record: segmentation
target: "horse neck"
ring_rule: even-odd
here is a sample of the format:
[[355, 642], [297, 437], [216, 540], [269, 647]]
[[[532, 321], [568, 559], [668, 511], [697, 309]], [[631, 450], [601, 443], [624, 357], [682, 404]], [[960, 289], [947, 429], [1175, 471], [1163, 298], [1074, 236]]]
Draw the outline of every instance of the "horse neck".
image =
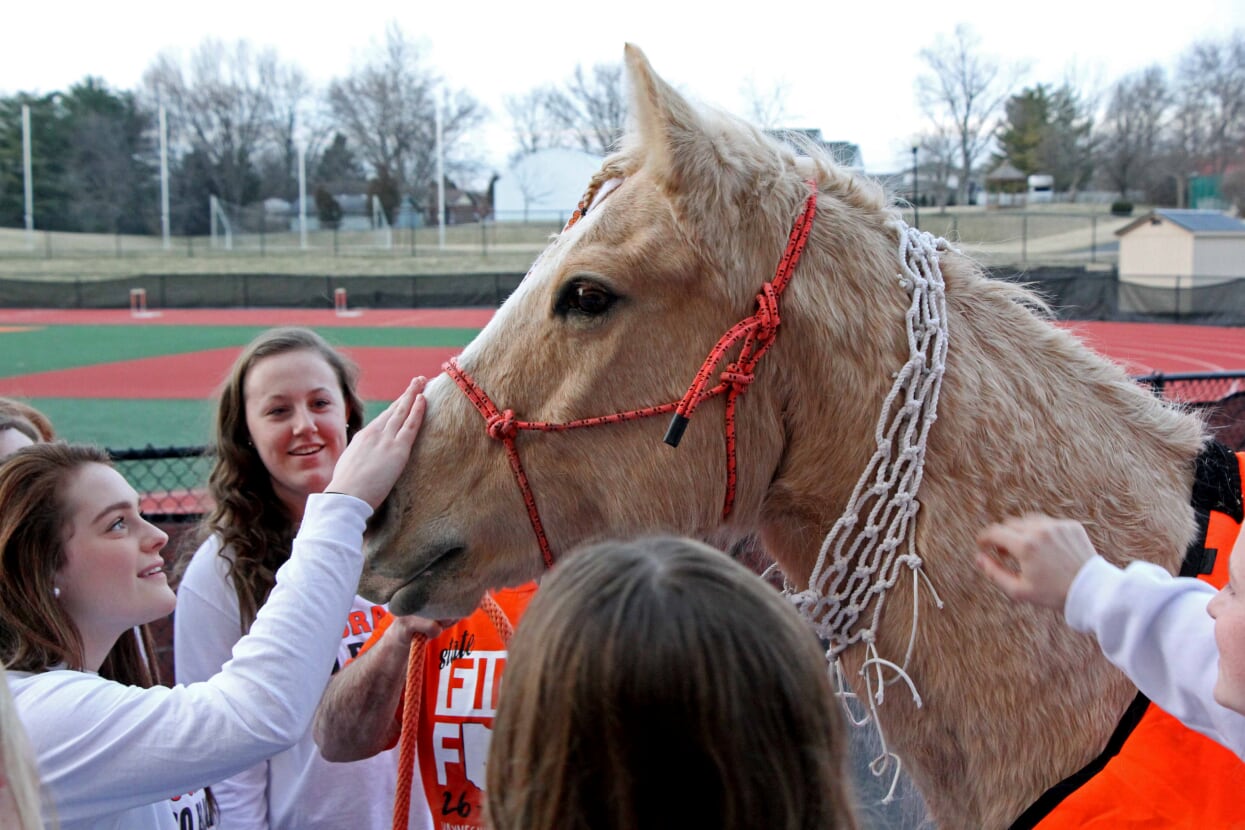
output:
[[791, 579], [802, 585], [812, 567], [820, 542], [847, 505], [857, 481], [874, 452], [877, 419], [897, 371], [909, 357], [904, 315], [909, 300], [897, 280], [898, 267], [882, 254], [866, 265], [856, 265], [874, 278], [859, 279], [814, 250], [806, 263], [807, 270], [797, 274], [784, 301], [782, 337], [774, 349], [779, 402], [786, 443], [762, 513], [762, 533], [769, 549]]
[[[1171, 550], [1181, 550], [1189, 532], [1187, 503], [1190, 466], [1203, 438], [1200, 421], [1167, 408], [1136, 388], [1121, 370], [1024, 306], [1032, 297], [1014, 286], [985, 278], [965, 259], [950, 253], [941, 257], [948, 282], [949, 353], [936, 426], [931, 429], [921, 501], [925, 514], [947, 510], [968, 525], [1034, 509], [1148, 527], [1119, 541], [1157, 552], [1154, 539], [1168, 540]], [[784, 311], [785, 342], [776, 347], [786, 445], [763, 511], [763, 534], [772, 553], [798, 585], [808, 576], [820, 541], [843, 511], [876, 446], [875, 427], [894, 374], [907, 358], [904, 293], [893, 282], [896, 269], [882, 254], [873, 264], [874, 280], [823, 268], [793, 284]], [[1143, 511], [1148, 518], [1123, 520], [1128, 511]], [[1130, 484], [1139, 476], [1152, 483], [1145, 489]], [[1112, 495], [1106, 503], [1097, 495], [1106, 487]]]

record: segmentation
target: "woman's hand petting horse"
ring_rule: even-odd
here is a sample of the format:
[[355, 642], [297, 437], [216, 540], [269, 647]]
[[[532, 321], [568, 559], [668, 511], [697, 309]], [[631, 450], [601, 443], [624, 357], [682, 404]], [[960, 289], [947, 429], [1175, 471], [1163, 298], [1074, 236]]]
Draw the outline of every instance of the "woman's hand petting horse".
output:
[[[403, 394], [354, 437], [336, 464], [327, 491], [354, 495], [376, 509], [387, 495], [408, 461], [411, 449], [423, 419], [426, 403], [421, 393], [426, 383], [426, 378], [417, 377], [412, 380]], [[376, 463], [376, 457], [388, 459], [392, 462], [383, 466]], [[372, 457], [366, 462], [362, 459]]]
[[977, 537], [977, 563], [989, 578], [997, 584], [1009, 597], [1059, 611], [1063, 610], [1068, 592], [1078, 572], [1096, 553], [1084, 528], [1079, 522], [1034, 514], [1013, 518], [986, 527]]

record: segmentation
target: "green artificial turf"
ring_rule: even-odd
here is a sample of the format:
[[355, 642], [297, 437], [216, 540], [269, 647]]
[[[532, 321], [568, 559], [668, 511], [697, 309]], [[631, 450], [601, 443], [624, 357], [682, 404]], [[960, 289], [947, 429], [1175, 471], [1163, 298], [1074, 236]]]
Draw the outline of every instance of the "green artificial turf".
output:
[[[5, 333], [0, 340], [0, 377], [212, 349], [243, 346], [270, 326], [88, 326], [55, 326]], [[321, 327], [316, 330], [333, 345], [393, 347], [465, 346], [478, 332], [477, 328]]]

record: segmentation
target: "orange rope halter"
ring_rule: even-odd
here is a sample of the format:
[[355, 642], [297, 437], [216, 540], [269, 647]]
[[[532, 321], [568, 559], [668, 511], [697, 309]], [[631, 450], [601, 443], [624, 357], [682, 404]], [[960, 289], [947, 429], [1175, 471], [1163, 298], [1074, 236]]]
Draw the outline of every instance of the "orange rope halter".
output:
[[[424, 660], [428, 637], [417, 633], [412, 639], [404, 692], [404, 707], [399, 743], [398, 770], [392, 826], [393, 830], [407, 830], [412, 790], [415, 774], [414, 770], [422, 693]], [[503, 643], [508, 646], [513, 633], [513, 626], [491, 594], [485, 593], [480, 607], [490, 619]]]
[[[676, 448], [696, 407], [705, 400], [726, 393], [725, 427], [727, 459], [727, 480], [722, 517], [727, 519], [733, 507], [737, 477], [736, 456], [735, 404], [738, 398], [755, 378], [755, 366], [774, 342], [780, 322], [779, 300], [799, 261], [813, 224], [818, 196], [815, 182], [808, 181], [810, 193], [801, 212], [794, 223], [773, 280], [764, 284], [756, 299], [757, 311], [727, 330], [708, 354], [683, 398], [675, 402], [560, 423], [516, 420], [513, 410], [501, 410], [453, 357], [441, 367], [455, 382], [484, 419], [487, 436], [502, 443], [525, 504], [546, 568], [552, 568], [554, 559], [530, 485], [520, 459], [515, 440], [521, 430], [553, 432], [624, 422], [663, 414], [674, 413], [663, 441]], [[707, 388], [713, 373], [729, 349], [741, 340], [743, 344], [737, 358], [719, 374], [717, 385]], [[582, 215], [578, 208], [568, 227]]]

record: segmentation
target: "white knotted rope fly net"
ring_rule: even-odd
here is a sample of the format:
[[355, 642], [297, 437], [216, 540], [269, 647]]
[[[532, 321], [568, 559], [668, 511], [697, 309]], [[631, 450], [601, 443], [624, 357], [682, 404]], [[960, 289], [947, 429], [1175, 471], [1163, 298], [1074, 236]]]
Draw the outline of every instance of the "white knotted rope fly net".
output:
[[[938, 609], [943, 603], [922, 568], [922, 560], [916, 548], [914, 530], [928, 434], [935, 420], [948, 345], [945, 291], [938, 254], [950, 248], [947, 242], [895, 220], [892, 224], [898, 233], [901, 269], [897, 281], [911, 299], [905, 318], [910, 357], [896, 375], [875, 427], [875, 452], [854, 488], [850, 500], [822, 544], [806, 590], [796, 592], [789, 583], [785, 593], [827, 643], [837, 694], [846, 702], [857, 699], [846, 680], [839, 655], [850, 646], [863, 642], [866, 656], [860, 670], [867, 693], [863, 702], [868, 710], [859, 717], [849, 708], [854, 725], [873, 723], [881, 741], [881, 752], [869, 765], [878, 777], [893, 765], [893, 778], [884, 803], [892, 800], [900, 773], [900, 760], [888, 747], [876, 715], [887, 686], [903, 680], [919, 708], [922, 699], [906, 669], [917, 637], [920, 584], [927, 586]], [[887, 592], [907, 574], [913, 582], [912, 625], [904, 655], [900, 661], [884, 658], [877, 650], [876, 637]]]

